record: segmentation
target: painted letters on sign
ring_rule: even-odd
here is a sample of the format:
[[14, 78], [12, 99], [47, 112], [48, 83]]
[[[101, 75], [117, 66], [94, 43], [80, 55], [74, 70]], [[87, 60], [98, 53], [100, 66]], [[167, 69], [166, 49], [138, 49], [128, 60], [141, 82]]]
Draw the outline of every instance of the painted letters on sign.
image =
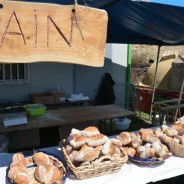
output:
[[98, 67], [103, 66], [107, 31], [107, 23], [108, 19], [107, 14], [105, 11], [78, 5], [74, 6], [63, 6], [59, 5], [38, 3], [18, 2], [8, 2], [0, 1], [3, 7], [0, 10], [0, 61], [5, 63], [36, 62], [43, 62], [48, 61], [79, 64]]

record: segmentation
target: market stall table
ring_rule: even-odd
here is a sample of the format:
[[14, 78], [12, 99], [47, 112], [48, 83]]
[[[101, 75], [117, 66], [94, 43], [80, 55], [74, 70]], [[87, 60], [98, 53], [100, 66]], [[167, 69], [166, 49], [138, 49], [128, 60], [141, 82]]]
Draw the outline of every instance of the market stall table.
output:
[[111, 119], [120, 117], [131, 116], [136, 115], [136, 113], [120, 107], [116, 105], [104, 105], [100, 106], [94, 106], [78, 107], [66, 108], [54, 110], [47, 110], [45, 115], [38, 117], [36, 117], [28, 118], [28, 123], [23, 125], [19, 125], [8, 127], [4, 127], [3, 123], [4, 122], [0, 121], [0, 133], [10, 132], [24, 130], [36, 129], [49, 127], [60, 126], [71, 124], [72, 124], [97, 121]]
[[[144, 184], [146, 183], [159, 181], [165, 179], [170, 178], [184, 174], [184, 159], [180, 157], [178, 157], [172, 156], [166, 160], [164, 164], [160, 165], [150, 166], [140, 166], [136, 165], [129, 161], [125, 164], [123, 166], [119, 172], [114, 174], [97, 177], [83, 180], [79, 180], [74, 178], [67, 178], [66, 183], [67, 184], [92, 184], [96, 183], [101, 184], [106, 184], [119, 183], [122, 181], [121, 183], [126, 184], [134, 184], [132, 183], [140, 184]], [[9, 165], [11, 163], [13, 154], [3, 153], [1, 154], [0, 155], [0, 183], [3, 184], [10, 184], [6, 180], [6, 172]], [[40, 151], [44, 151], [48, 153], [53, 154], [57, 156], [62, 159], [63, 159], [61, 152], [59, 147], [52, 147], [48, 148], [40, 149]]]

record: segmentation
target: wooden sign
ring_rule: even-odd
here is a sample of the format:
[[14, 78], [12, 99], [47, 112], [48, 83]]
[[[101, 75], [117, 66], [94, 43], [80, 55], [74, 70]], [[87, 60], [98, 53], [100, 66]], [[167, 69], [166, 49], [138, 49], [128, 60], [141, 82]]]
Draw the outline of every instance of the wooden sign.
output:
[[69, 6], [49, 4], [24, 2], [4, 1], [0, 0], [0, 62], [7, 63], [21, 63], [51, 61], [58, 62], [79, 64], [99, 67], [104, 65], [104, 57], [107, 29], [107, 23], [108, 19], [107, 14], [104, 10], [95, 9], [84, 6], [75, 5], [69, 5]]

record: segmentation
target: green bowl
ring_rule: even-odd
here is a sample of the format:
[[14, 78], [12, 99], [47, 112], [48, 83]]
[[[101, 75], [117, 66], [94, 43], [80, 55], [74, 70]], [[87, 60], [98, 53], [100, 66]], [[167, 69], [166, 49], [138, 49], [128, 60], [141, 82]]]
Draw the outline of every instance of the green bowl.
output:
[[42, 104], [27, 104], [29, 105], [25, 105], [24, 107], [26, 110], [26, 114], [31, 117], [36, 117], [41, 116], [45, 114], [46, 106]]

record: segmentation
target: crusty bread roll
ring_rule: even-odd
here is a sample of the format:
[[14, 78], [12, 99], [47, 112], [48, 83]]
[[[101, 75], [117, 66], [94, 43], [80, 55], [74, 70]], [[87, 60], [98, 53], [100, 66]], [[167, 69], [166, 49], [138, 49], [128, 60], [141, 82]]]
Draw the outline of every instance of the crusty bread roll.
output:
[[134, 148], [130, 147], [121, 147], [121, 149], [120, 147], [121, 151], [125, 152], [126, 154], [131, 156], [134, 157], [136, 153], [136, 150]]
[[178, 134], [175, 138], [179, 140], [180, 142], [179, 143], [183, 145], [184, 145], [184, 136], [180, 136]]
[[142, 145], [143, 142], [142, 141], [140, 135], [134, 134], [136, 133], [131, 132], [130, 134], [132, 141], [131, 140], [131, 145], [133, 148], [137, 148], [138, 146]]
[[82, 135], [90, 137], [91, 136], [95, 135], [100, 134], [100, 133], [97, 127], [91, 126], [90, 126], [86, 128], [82, 131], [81, 130]]
[[20, 169], [16, 171], [13, 176], [13, 182], [16, 184], [30, 184], [31, 178], [31, 177], [26, 170], [20, 170]]
[[23, 154], [21, 153], [17, 153], [13, 155], [12, 161], [15, 162], [19, 162], [26, 167], [27, 165], [26, 160]]
[[35, 175], [35, 179], [41, 183], [45, 183], [46, 175], [47, 177], [47, 172], [48, 172], [45, 166], [43, 165], [38, 165], [35, 170], [34, 177]]
[[95, 146], [103, 145], [107, 140], [108, 139], [107, 136], [106, 136], [102, 134], [96, 134], [98, 135], [94, 135], [90, 137], [89, 136], [89, 140], [87, 142], [88, 145], [92, 147], [97, 147]]
[[15, 166], [11, 167], [8, 173], [8, 176], [13, 182], [14, 174], [18, 172], [22, 172], [23, 170], [23, 172], [27, 170], [26, 169], [22, 167], [18, 166]]
[[95, 149], [99, 151], [101, 151], [103, 146], [104, 145], [99, 145], [101, 146], [96, 146]]
[[35, 153], [33, 156], [34, 163], [37, 165], [47, 165], [51, 164], [51, 162], [48, 156], [47, 154], [46, 156], [46, 154], [42, 152], [37, 152], [39, 153]]
[[50, 184], [59, 182], [62, 176], [61, 170], [58, 168], [52, 165], [38, 165], [36, 169], [35, 170], [35, 174], [34, 174], [36, 179], [41, 183], [48, 184]]
[[69, 157], [72, 163], [75, 165], [76, 163], [75, 159], [74, 159], [77, 154], [78, 156], [79, 151], [75, 150], [73, 150], [69, 155]]
[[68, 137], [68, 141], [73, 147], [74, 148], [78, 148], [87, 143], [88, 139], [88, 137], [86, 136], [82, 136], [72, 135]]
[[137, 149], [136, 155], [137, 157], [145, 159], [152, 158], [155, 156], [155, 149], [154, 148], [150, 148], [147, 146], [139, 146]]
[[45, 182], [45, 184], [47, 184], [60, 183], [61, 177], [62, 179], [62, 174], [59, 168], [52, 166], [52, 168], [47, 175]]
[[10, 164], [10, 168], [15, 167], [19, 167], [26, 168], [26, 165], [24, 163], [16, 161], [15, 161]]
[[127, 145], [131, 143], [131, 137], [129, 132], [124, 132], [120, 133], [120, 135], [118, 137], [118, 139], [120, 139], [122, 143], [123, 146]]
[[157, 128], [153, 131], [155, 135], [159, 135], [161, 132], [162, 134], [162, 132], [161, 128]]
[[115, 146], [119, 148], [122, 147], [122, 143], [119, 139], [115, 138], [112, 138], [111, 141], [113, 144]]
[[176, 130], [178, 134], [179, 135], [183, 135], [184, 133], [184, 127], [180, 124], [175, 124], [171, 126], [173, 127], [172, 128]]
[[170, 127], [166, 128], [163, 132], [164, 133], [168, 136], [170, 136], [170, 137], [178, 135], [178, 134], [177, 130], [174, 129]]
[[96, 159], [99, 155], [100, 151], [96, 150], [98, 149], [93, 149], [94, 148], [90, 149], [87, 149], [80, 151], [79, 152], [75, 157], [74, 160], [80, 162], [92, 161]]
[[112, 156], [115, 152], [115, 147], [111, 141], [111, 140], [108, 139], [105, 144], [104, 144], [102, 148], [102, 152], [104, 155], [108, 155]]
[[25, 159], [24, 155], [21, 153], [16, 153], [17, 154], [14, 154], [12, 159], [13, 163], [15, 161], [21, 161]]
[[159, 138], [157, 138], [155, 134], [150, 133], [146, 132], [143, 132], [141, 136], [143, 142], [144, 141], [149, 143], [153, 143], [155, 141], [160, 142]]
[[81, 136], [82, 135], [80, 130], [73, 128], [71, 131], [70, 135], [74, 135]]
[[161, 157], [167, 154], [169, 152], [165, 149], [165, 145], [164, 147], [163, 144], [160, 143], [155, 141], [155, 142], [152, 143], [152, 146], [155, 150], [156, 154], [160, 157]]
[[158, 138], [162, 141], [161, 142], [169, 143], [167, 142], [173, 142], [173, 137], [170, 137], [163, 133], [159, 133], [161, 134], [158, 134]]
[[147, 129], [141, 128], [139, 131], [139, 132], [141, 135], [146, 132], [146, 133], [151, 134], [153, 134], [153, 130], [151, 129]]

